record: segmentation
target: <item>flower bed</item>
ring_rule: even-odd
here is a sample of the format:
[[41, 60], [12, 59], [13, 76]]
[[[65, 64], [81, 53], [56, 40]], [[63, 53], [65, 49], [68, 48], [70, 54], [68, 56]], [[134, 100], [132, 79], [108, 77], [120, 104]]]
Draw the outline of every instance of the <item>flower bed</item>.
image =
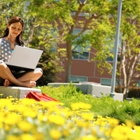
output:
[[107, 117], [105, 118], [99, 116], [95, 118], [93, 113], [88, 109], [92, 108], [90, 104], [82, 103], [83, 102], [75, 103], [71, 104], [71, 108], [64, 107], [62, 103], [56, 102], [38, 102], [34, 100], [30, 99], [22, 99], [18, 100], [16, 99], [11, 98], [7, 99], [0, 99], [0, 140], [127, 140], [129, 139], [134, 140], [138, 140], [140, 136], [140, 127], [129, 121], [126, 121], [126, 124], [119, 124], [119, 120]]

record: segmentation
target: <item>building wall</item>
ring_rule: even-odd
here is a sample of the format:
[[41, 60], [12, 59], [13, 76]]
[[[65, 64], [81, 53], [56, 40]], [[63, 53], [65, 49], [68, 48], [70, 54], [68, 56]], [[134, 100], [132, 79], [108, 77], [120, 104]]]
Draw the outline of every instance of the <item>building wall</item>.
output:
[[[108, 72], [106, 69], [105, 71], [102, 75], [97, 67], [97, 62], [90, 62], [87, 60], [72, 60], [72, 62], [71, 75], [74, 76], [87, 77], [87, 81], [90, 82], [94, 82], [99, 83], [101, 82], [101, 78], [111, 78], [111, 74], [108, 74]], [[55, 81], [56, 82], [65, 82], [66, 80], [66, 71], [63, 72], [55, 74], [57, 75], [55, 76], [57, 77]], [[66, 61], [63, 61], [64, 69], [65, 71], [66, 69]]]

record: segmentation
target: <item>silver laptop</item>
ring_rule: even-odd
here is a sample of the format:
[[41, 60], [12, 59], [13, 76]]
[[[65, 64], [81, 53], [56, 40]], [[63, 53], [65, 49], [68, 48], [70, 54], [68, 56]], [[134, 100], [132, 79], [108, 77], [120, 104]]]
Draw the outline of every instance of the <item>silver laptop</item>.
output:
[[43, 52], [42, 50], [34, 49], [26, 47], [16, 46], [15, 45], [14, 51], [12, 53], [11, 57], [7, 63], [6, 64], [10, 67], [14, 69], [35, 69]]

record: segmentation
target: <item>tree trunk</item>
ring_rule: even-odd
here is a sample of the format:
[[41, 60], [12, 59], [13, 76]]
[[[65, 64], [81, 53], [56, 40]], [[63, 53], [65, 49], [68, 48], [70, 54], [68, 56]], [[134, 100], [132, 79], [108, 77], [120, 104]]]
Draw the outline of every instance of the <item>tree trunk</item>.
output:
[[125, 71], [126, 77], [126, 79], [124, 85], [124, 92], [123, 90], [124, 97], [127, 97], [129, 91], [129, 87], [131, 82], [131, 78], [132, 79], [135, 67], [138, 57], [139, 56], [134, 56], [132, 60], [131, 58], [129, 61], [129, 63], [127, 63], [129, 67], [126, 69], [124, 69], [128, 71]]
[[[121, 75], [122, 65], [121, 64], [123, 63], [119, 62], [118, 61], [117, 69], [118, 67], [118, 71], [119, 75], [118, 73], [117, 77], [118, 89], [119, 93], [122, 93], [122, 88]], [[121, 60], [120, 59], [120, 61], [121, 61]]]
[[67, 42], [67, 61], [66, 74], [66, 82], [70, 82], [71, 70], [72, 56], [71, 42], [69, 42], [71, 41]]
[[[27, 40], [25, 45], [28, 46], [31, 41], [34, 34], [34, 29], [35, 29], [34, 25], [32, 25], [29, 32], [28, 36], [28, 40]], [[36, 21], [36, 17], [35, 19], [34, 17], [32, 22], [35, 22]]]

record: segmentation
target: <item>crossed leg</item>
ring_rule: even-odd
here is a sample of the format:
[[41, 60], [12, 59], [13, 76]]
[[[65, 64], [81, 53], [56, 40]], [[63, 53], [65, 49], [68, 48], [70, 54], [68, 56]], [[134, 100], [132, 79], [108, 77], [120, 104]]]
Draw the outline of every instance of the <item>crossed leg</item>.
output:
[[33, 86], [31, 87], [35, 87], [36, 86], [36, 82], [42, 75], [42, 70], [38, 68], [38, 69], [33, 70], [35, 71], [31, 71], [26, 73], [22, 76], [17, 79], [21, 82], [27, 83], [28, 84], [29, 83]]
[[4, 86], [8, 86], [12, 84], [19, 86], [28, 87], [30, 87], [31, 88], [36, 86], [36, 82], [42, 75], [42, 71], [36, 70], [38, 71], [32, 71], [27, 73], [19, 78], [16, 79], [13, 74], [12, 74], [10, 70], [5, 63], [0, 63], [0, 77], [4, 79], [5, 79], [4, 84], [3, 82]]
[[[30, 84], [30, 88], [32, 88], [36, 86], [36, 82], [34, 81], [26, 81], [28, 82], [23, 82], [23, 83], [27, 84], [25, 83]], [[12, 85], [14, 84], [12, 83], [7, 79], [6, 78], [3, 84], [5, 87]]]

